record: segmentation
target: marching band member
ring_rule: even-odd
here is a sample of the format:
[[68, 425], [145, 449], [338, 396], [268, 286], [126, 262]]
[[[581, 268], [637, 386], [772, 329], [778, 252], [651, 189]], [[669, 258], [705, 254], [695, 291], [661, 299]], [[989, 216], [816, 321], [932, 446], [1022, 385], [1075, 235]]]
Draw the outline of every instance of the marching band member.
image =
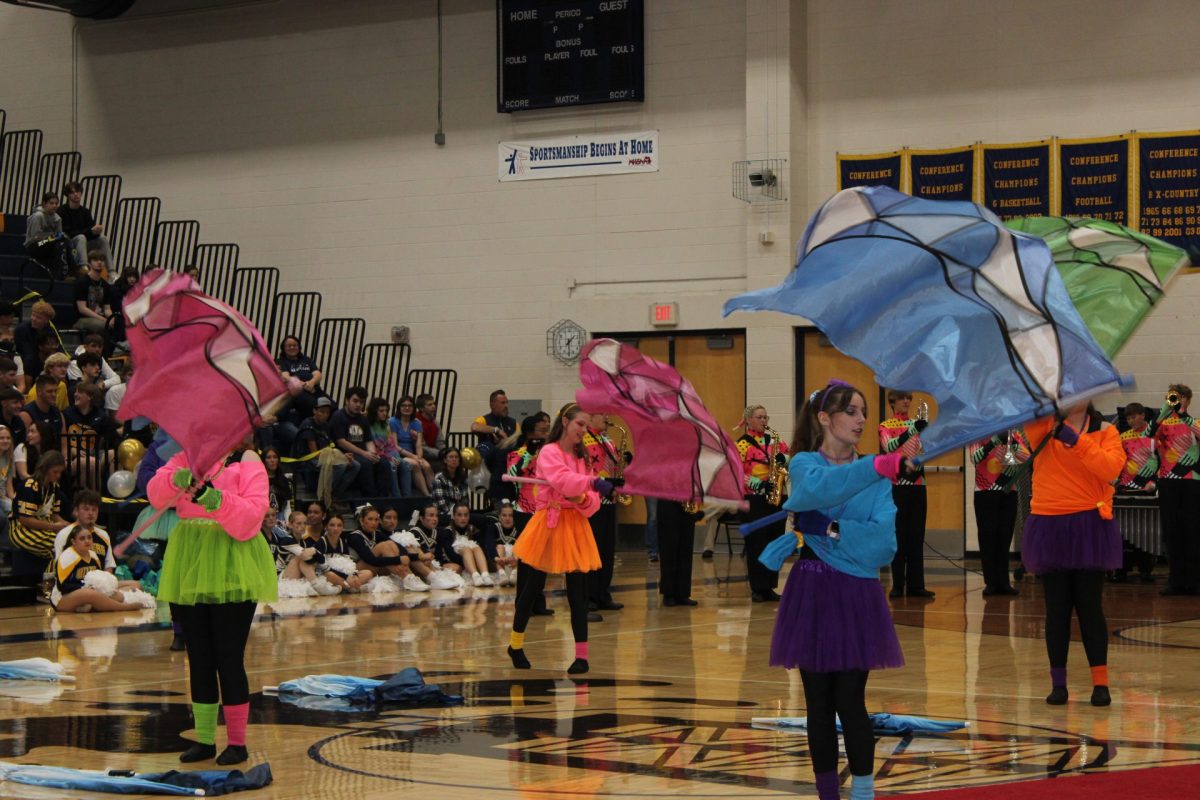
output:
[[1020, 594], [1011, 584], [1009, 577], [1009, 560], [1016, 519], [1018, 497], [1010, 483], [1019, 473], [1019, 464], [1028, 460], [1030, 452], [1021, 433], [1012, 430], [1008, 435], [998, 434], [969, 446], [969, 453], [975, 468], [974, 512], [977, 524], [981, 562], [985, 585], [983, 596], [1003, 595], [1014, 596]]
[[1159, 460], [1158, 488], [1160, 503], [1160, 522], [1169, 560], [1169, 576], [1163, 595], [1194, 595], [1200, 592], [1200, 454], [1200, 421], [1188, 414], [1192, 390], [1183, 384], [1171, 384], [1168, 393], [1168, 401], [1162, 407], [1155, 422], [1146, 431], [1146, 436], [1153, 437]]
[[[932, 599], [935, 594], [925, 588], [923, 555], [927, 510], [927, 498], [923, 467], [918, 467], [898, 475], [893, 484], [893, 498], [896, 509], [896, 525], [897, 551], [892, 564], [892, 588], [888, 596], [895, 598], [906, 596]], [[893, 415], [879, 425], [879, 444], [882, 455], [898, 451], [907, 457], [914, 457], [921, 452], [920, 433], [928, 423], [924, 420], [911, 420], [908, 413], [913, 399], [911, 393], [894, 389], [887, 392], [887, 399]]]
[[[786, 469], [787, 442], [774, 440], [767, 431], [769, 416], [764, 406], [752, 405], [744, 409], [742, 420], [738, 427], [744, 427], [744, 432], [735, 443], [742, 460], [745, 485], [745, 498], [750, 504], [749, 510], [743, 514], [745, 521], [750, 522], [777, 512], [777, 508], [769, 504], [767, 500], [771, 487], [767, 480], [771, 470], [772, 450], [777, 469]], [[785, 521], [781, 520], [744, 536], [744, 549], [752, 602], [778, 601], [780, 597], [775, 590], [778, 583], [778, 570], [772, 570], [760, 562], [758, 557], [769, 543], [779, 537], [785, 530]]]
[[[590, 574], [588, 583], [589, 607], [592, 612], [603, 610], [620, 610], [624, 606], [612, 598], [611, 589], [616, 553], [616, 507], [612, 498], [602, 498], [599, 510], [588, 519], [601, 560], [601, 568]], [[582, 442], [586, 458], [595, 477], [608, 478], [620, 472], [618, 465], [622, 457], [607, 434], [608, 424], [605, 414], [591, 414]], [[602, 620], [599, 614], [590, 615], [588, 621], [597, 622]]]

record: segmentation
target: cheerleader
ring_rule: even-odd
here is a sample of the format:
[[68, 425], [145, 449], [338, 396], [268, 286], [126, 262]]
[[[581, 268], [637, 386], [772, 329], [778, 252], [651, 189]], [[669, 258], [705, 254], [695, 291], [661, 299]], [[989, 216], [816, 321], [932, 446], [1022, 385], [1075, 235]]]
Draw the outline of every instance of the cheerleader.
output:
[[260, 531], [270, 550], [274, 564], [277, 577], [283, 577], [284, 573], [299, 551], [299, 546], [284, 529], [278, 525], [278, 511], [271, 506], [264, 516], [261, 526]]
[[1120, 532], [1112, 510], [1113, 484], [1125, 465], [1125, 455], [1117, 429], [1106, 422], [1089, 403], [1070, 408], [1065, 419], [1048, 417], [1026, 426], [1027, 438], [1035, 453], [1041, 448], [1033, 473], [1032, 512], [1026, 521], [1022, 541], [1022, 555], [1025, 568], [1041, 577], [1045, 598], [1045, 636], [1053, 688], [1045, 702], [1060, 706], [1068, 701], [1066, 674], [1072, 612], [1077, 616], [1093, 683], [1092, 706], [1110, 706], [1107, 668], [1108, 629], [1101, 604], [1106, 571], [1121, 568], [1123, 558]]
[[333, 515], [326, 524], [326, 528], [316, 549], [329, 569], [323, 572], [319, 569], [317, 574], [323, 574], [328, 582], [346, 592], [356, 592], [375, 575], [368, 569], [360, 569], [356, 560], [357, 552], [352, 548], [349, 536], [344, 534], [344, 522], [341, 516]]
[[549, 441], [538, 453], [538, 473], [549, 485], [542, 486], [536, 497], [536, 512], [514, 546], [514, 555], [531, 569], [519, 588], [508, 653], [515, 668], [528, 669], [532, 666], [523, 649], [525, 631], [537, 595], [543, 591], [547, 572], [565, 573], [576, 657], [568, 669], [569, 674], [587, 673], [588, 669], [588, 639], [587, 573], [601, 568], [600, 557], [587, 519], [598, 510], [601, 496], [611, 497], [616, 484], [610, 480], [593, 476], [582, 446], [582, 439], [588, 425], [588, 415], [573, 403], [565, 407], [550, 432]]
[[468, 504], [459, 502], [453, 505], [450, 524], [448, 529], [453, 538], [451, 548], [461, 562], [464, 574], [469, 574], [473, 585], [491, 587], [494, 583], [489, 573], [487, 559], [480, 542], [480, 533], [470, 521], [471, 514]]
[[449, 584], [457, 582], [451, 579], [448, 584], [439, 574], [443, 572], [458, 573], [462, 567], [451, 560], [453, 555], [452, 545], [453, 539], [449, 531], [438, 527], [439, 515], [438, 504], [431, 502], [422, 507], [416, 522], [409, 530], [396, 535], [395, 541], [408, 552], [410, 560], [410, 567], [414, 574], [430, 585], [439, 584], [434, 588], [452, 588]]
[[482, 544], [486, 558], [493, 564], [498, 577], [497, 585], [516, 585], [517, 560], [513, 555], [513, 550], [518, 534], [516, 527], [514, 508], [509, 501], [503, 501], [496, 521], [486, 528], [482, 537]]
[[[787, 442], [773, 440], [767, 430], [769, 416], [764, 406], [754, 405], [745, 408], [740, 426], [746, 430], [735, 444], [742, 458], [745, 486], [745, 498], [749, 503], [749, 509], [744, 515], [745, 521], [750, 522], [774, 513], [778, 510], [766, 501], [771, 488], [767, 480], [771, 467], [771, 451], [779, 468], [786, 468]], [[784, 533], [785, 523], [781, 520], [751, 533], [744, 538], [744, 550], [752, 602], [774, 602], [781, 598], [775, 591], [780, 573], [762, 564], [758, 558], [766, 546]]]
[[259, 456], [248, 447], [237, 461], [231, 461], [210, 481], [198, 483], [183, 452], [176, 455], [155, 473], [147, 487], [148, 499], [155, 508], [175, 507], [180, 520], [172, 532], [161, 572], [158, 599], [174, 604], [173, 613], [183, 626], [188, 659], [196, 742], [179, 757], [187, 764], [215, 757], [215, 734], [219, 701], [223, 699], [228, 745], [216, 760], [222, 766], [247, 761], [245, 739], [249, 705], [249, 685], [244, 666], [245, 650], [257, 602], [277, 600], [277, 581], [270, 550], [264, 538], [257, 533], [268, 504], [268, 478]]
[[356, 510], [356, 517], [359, 528], [348, 533], [343, 537], [358, 560], [357, 566], [360, 571], [366, 571], [374, 575], [392, 575], [402, 580], [409, 574], [409, 557], [401, 552], [398, 545], [388, 539], [379, 539], [381, 516], [378, 510], [370, 505], [365, 505]]
[[806, 534], [799, 559], [789, 574], [773, 632], [770, 665], [800, 670], [808, 713], [808, 738], [819, 799], [839, 798], [837, 721], [841, 722], [852, 781], [852, 800], [873, 798], [875, 736], [865, 706], [865, 690], [870, 670], [902, 666], [903, 658], [878, 572], [895, 555], [895, 510], [889, 480], [900, 474], [901, 453], [860, 458], [855, 450], [866, 424], [867, 405], [861, 391], [836, 380], [813, 394], [803, 408], [793, 444], [796, 454], [790, 463], [790, 497], [783, 507], [794, 513], [795, 529]]
[[66, 538], [65, 549], [58, 555], [55, 565], [55, 581], [50, 597], [51, 606], [58, 612], [120, 611], [138, 610], [144, 607], [139, 603], [125, 602], [125, 597], [119, 590], [109, 596], [86, 586], [84, 580], [88, 573], [104, 570], [103, 558], [93, 548], [93, 530], [84, 526], [73, 526]]

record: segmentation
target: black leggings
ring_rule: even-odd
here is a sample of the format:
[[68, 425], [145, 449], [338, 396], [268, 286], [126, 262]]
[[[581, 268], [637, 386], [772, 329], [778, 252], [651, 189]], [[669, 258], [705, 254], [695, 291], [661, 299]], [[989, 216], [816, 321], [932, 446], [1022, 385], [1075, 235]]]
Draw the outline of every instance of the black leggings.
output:
[[[254, 601], [235, 603], [184, 605], [172, 604], [172, 610], [176, 620], [182, 623], [188, 656], [192, 702], [211, 704], [223, 700], [225, 705], [238, 705], [249, 701], [249, 686], [244, 664], [244, 655], [256, 606]], [[221, 685], [218, 695], [218, 676]]]
[[[571, 624], [574, 640], [578, 643], [588, 642], [588, 573], [578, 572], [565, 573], [566, 590], [571, 616]], [[519, 570], [523, 568], [522, 581], [518, 589], [513, 627], [513, 631], [524, 634], [536, 600], [543, 592], [547, 574], [524, 563], [519, 561]]]
[[1046, 610], [1045, 635], [1049, 663], [1052, 668], [1066, 668], [1071, 634], [1071, 618], [1073, 609], [1078, 618], [1083, 643], [1089, 666], [1107, 665], [1107, 628], [1102, 606], [1102, 597], [1105, 575], [1102, 571], [1073, 570], [1046, 574], [1041, 576], [1044, 589]]
[[807, 706], [807, 733], [814, 774], [819, 774], [837, 770], [838, 744], [836, 722], [840, 718], [851, 775], [873, 775], [875, 740], [872, 726], [865, 706], [865, 690], [869, 672], [862, 670], [831, 672], [811, 672], [802, 670], [801, 674]]

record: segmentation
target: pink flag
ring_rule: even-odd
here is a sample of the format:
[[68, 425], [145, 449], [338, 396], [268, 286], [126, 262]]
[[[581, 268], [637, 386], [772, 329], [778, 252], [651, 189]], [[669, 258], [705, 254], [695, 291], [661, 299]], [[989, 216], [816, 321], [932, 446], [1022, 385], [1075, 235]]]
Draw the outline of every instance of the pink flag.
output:
[[119, 411], [121, 420], [145, 416], [169, 432], [187, 455], [191, 470], [198, 476], [211, 477], [234, 447], [251, 435], [264, 413], [289, 393], [259, 332], [237, 310], [203, 293], [195, 282], [183, 274], [154, 270], [145, 274], [126, 296], [123, 309], [136, 368]]
[[584, 387], [576, 392], [577, 403], [587, 412], [619, 414], [630, 428], [637, 454], [624, 473], [628, 492], [682, 502], [702, 502], [713, 505], [744, 508], [742, 464], [733, 441], [704, 406], [692, 385], [671, 367], [644, 356], [636, 349], [607, 338], [590, 341], [581, 354], [580, 377]]

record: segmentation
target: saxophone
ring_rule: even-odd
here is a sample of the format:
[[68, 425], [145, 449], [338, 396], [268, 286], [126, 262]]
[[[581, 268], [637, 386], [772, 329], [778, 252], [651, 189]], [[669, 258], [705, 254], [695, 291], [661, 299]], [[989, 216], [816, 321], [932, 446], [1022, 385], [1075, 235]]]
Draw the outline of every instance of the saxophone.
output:
[[[622, 478], [625, 466], [626, 444], [626, 433], [624, 428], [620, 426], [613, 426], [619, 435], [619, 441], [614, 441], [610, 438], [615, 458], [613, 477]], [[629, 506], [633, 499], [631, 495], [615, 492], [612, 497], [613, 501], [621, 505]]]
[[765, 429], [765, 433], [769, 439], [767, 450], [768, 464], [768, 474], [766, 480], [768, 484], [768, 490], [766, 500], [769, 505], [776, 506], [781, 505], [787, 486], [789, 478], [787, 470], [777, 462], [777, 456], [780, 451], [781, 440], [777, 431], [769, 427]]

